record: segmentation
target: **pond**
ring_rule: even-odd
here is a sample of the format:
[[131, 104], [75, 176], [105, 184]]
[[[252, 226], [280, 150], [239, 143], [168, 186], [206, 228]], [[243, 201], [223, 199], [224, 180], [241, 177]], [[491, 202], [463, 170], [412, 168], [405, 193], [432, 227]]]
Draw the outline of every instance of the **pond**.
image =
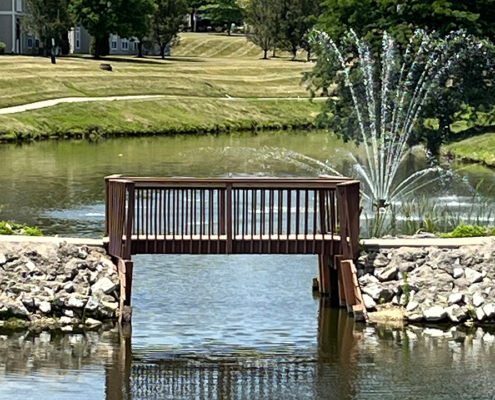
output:
[[[0, 398], [13, 399], [112, 399], [171, 398], [308, 399], [422, 398], [427, 399], [490, 398], [495, 346], [492, 333], [475, 330], [458, 331], [447, 328], [416, 331], [372, 328], [356, 325], [341, 312], [329, 308], [311, 294], [311, 281], [317, 274], [317, 259], [310, 256], [135, 256], [134, 311], [132, 332], [74, 332], [66, 335], [13, 333], [0, 332]], [[4, 206], [0, 217], [38, 226], [47, 234], [101, 238], [104, 221], [104, 176], [117, 173], [138, 176], [237, 176], [252, 175], [307, 176], [309, 172], [295, 165], [271, 160], [272, 147], [282, 147], [334, 163], [350, 172], [352, 166], [345, 155], [345, 149], [354, 150], [352, 144], [344, 144], [328, 134], [313, 132], [271, 132], [254, 135], [153, 137], [104, 140], [97, 143], [82, 141], [50, 141], [19, 146], [0, 145], [0, 204]], [[483, 178], [481, 190], [489, 199], [495, 196], [493, 172], [486, 169], [453, 165], [460, 178], [474, 186]], [[443, 201], [469, 205], [469, 192], [460, 187], [424, 192]], [[427, 161], [419, 155], [407, 159], [407, 170], [423, 169]]]

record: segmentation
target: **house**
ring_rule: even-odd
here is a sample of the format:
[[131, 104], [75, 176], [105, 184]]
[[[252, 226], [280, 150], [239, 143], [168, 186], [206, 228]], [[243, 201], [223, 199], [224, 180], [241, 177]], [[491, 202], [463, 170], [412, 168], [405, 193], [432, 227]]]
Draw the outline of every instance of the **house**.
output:
[[[70, 53], [75, 54], [90, 54], [91, 48], [91, 36], [85, 28], [81, 26], [77, 26], [69, 31]], [[109, 39], [109, 43], [110, 55], [138, 55], [138, 40], [121, 38], [117, 35], [110, 34]]]
[[21, 23], [22, 19], [25, 15], [25, 11], [26, 7], [25, 0], [0, 0], [0, 41], [6, 44], [6, 53], [23, 54], [31, 54], [34, 46], [34, 37], [24, 30]]

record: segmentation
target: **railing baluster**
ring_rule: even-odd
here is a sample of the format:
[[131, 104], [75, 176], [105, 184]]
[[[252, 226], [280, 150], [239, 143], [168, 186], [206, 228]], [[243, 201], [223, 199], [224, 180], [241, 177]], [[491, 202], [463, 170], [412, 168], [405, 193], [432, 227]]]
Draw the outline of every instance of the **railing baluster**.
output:
[[291, 231], [291, 225], [292, 223], [291, 219], [292, 213], [291, 207], [292, 195], [292, 190], [288, 188], [287, 193], [287, 233], [286, 231], [287, 237], [287, 244], [286, 251], [287, 255], [289, 252], [289, 248]]

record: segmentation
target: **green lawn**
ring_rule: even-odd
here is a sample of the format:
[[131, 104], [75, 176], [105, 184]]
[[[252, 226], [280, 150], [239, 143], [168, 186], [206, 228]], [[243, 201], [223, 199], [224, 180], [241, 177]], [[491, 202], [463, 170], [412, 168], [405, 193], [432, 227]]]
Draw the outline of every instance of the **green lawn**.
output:
[[267, 101], [232, 101], [228, 100], [183, 98], [179, 100], [172, 99], [115, 101], [98, 103], [84, 103], [62, 104], [49, 108], [15, 114], [0, 116], [0, 140], [36, 139], [52, 137], [82, 137], [186, 133], [199, 133], [236, 130], [261, 129], [284, 129], [311, 126], [320, 108], [319, 104], [305, 99], [298, 101], [279, 100]]
[[[255, 98], [285, 98], [310, 97], [302, 81], [303, 73], [311, 70], [313, 64], [304, 62], [292, 62], [287, 54], [270, 60], [260, 60], [262, 52], [243, 36], [186, 33], [181, 35], [180, 43], [172, 49], [172, 56], [162, 60], [156, 57], [137, 58], [133, 57], [107, 57], [101, 60], [95, 60], [88, 56], [60, 57], [53, 66], [48, 58], [19, 56], [0, 56], [0, 108], [65, 97], [93, 97], [123, 95], [155, 95], [178, 96], [174, 99], [130, 100], [115, 102], [65, 104], [40, 110], [0, 116], [0, 135], [2, 140], [17, 138], [78, 135], [93, 132], [104, 135], [213, 131], [231, 129], [250, 129], [254, 127], [280, 127], [305, 126], [313, 121], [320, 107], [307, 101], [255, 102]], [[112, 64], [113, 72], [99, 70], [101, 62]], [[246, 99], [241, 101], [218, 101], [229, 97]], [[306, 56], [301, 52], [301, 60]]]
[[[287, 58], [278, 58], [270, 60], [259, 60], [260, 53], [256, 47], [241, 36], [232, 37], [203, 34], [183, 34], [184, 38], [177, 47], [173, 49], [173, 57], [163, 60], [158, 58], [110, 57], [103, 61], [94, 60], [89, 57], [75, 57], [59, 58], [56, 65], [52, 65], [49, 58], [17, 56], [0, 56], [0, 108], [55, 98], [78, 96], [101, 96], [147, 94], [157, 94], [206, 97], [286, 97], [309, 96], [305, 87], [301, 85], [302, 73], [311, 70], [313, 64], [302, 62], [292, 62]], [[113, 72], [99, 70], [99, 64], [108, 61], [114, 68]]]
[[495, 133], [488, 133], [473, 137], [454, 143], [444, 146], [444, 152], [450, 151], [457, 157], [469, 161], [481, 162], [489, 166], [495, 166]]

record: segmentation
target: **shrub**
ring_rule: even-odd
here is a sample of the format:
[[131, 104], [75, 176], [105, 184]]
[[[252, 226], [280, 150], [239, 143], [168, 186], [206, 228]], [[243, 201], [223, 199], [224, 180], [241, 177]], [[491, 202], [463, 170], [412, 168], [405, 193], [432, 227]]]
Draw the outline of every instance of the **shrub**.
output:
[[485, 226], [473, 225], [464, 225], [462, 224], [458, 226], [451, 232], [443, 234], [442, 237], [449, 238], [457, 238], [474, 237], [478, 237], [489, 236], [494, 234], [494, 229], [491, 229]]
[[30, 227], [26, 225], [22, 224], [17, 224], [12, 222], [0, 221], [0, 235], [14, 235], [37, 236], [42, 236], [42, 233], [40, 229], [36, 227]]
[[5, 43], [0, 41], [0, 55], [1, 55], [5, 54], [6, 50], [6, 45]]

